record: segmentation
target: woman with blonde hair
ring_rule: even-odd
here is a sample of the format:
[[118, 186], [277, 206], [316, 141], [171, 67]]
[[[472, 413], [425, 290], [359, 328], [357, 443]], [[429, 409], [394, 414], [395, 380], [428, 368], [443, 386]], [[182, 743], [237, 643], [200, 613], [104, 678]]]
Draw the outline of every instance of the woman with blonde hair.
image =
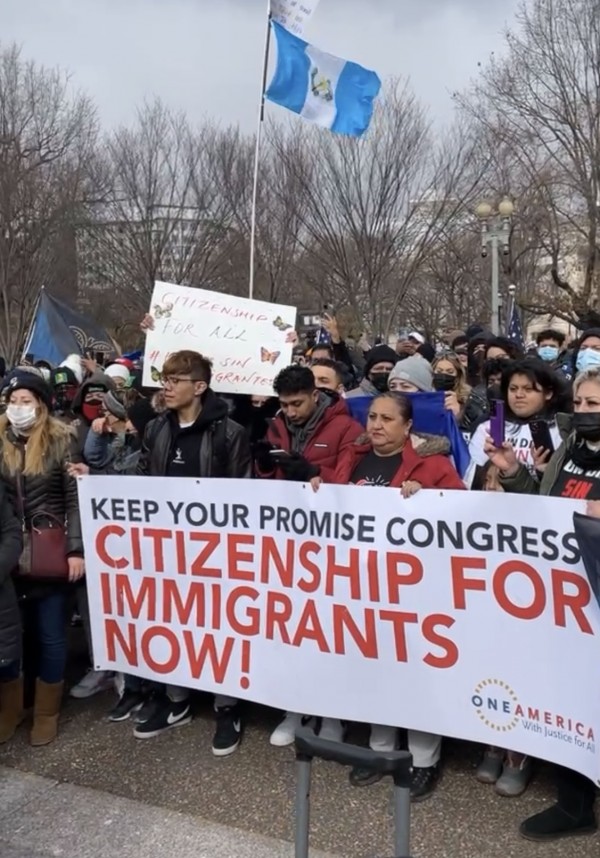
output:
[[461, 429], [466, 433], [470, 434], [488, 413], [488, 404], [477, 389], [471, 388], [467, 380], [467, 369], [458, 356], [453, 352], [444, 352], [436, 357], [432, 365], [433, 373], [433, 386], [436, 391], [445, 393], [445, 403], [447, 410], [452, 411]]
[[[25, 547], [15, 579], [18, 594], [26, 598], [35, 621], [38, 652], [36, 660], [37, 675], [32, 729], [30, 739], [32, 746], [46, 745], [56, 739], [63, 689], [67, 647], [66, 633], [69, 584], [78, 580], [85, 574], [76, 482], [67, 472], [67, 465], [76, 455], [76, 438], [74, 432], [62, 422], [51, 416], [51, 390], [43, 379], [30, 373], [16, 373], [5, 385], [7, 396], [7, 410], [0, 418], [0, 479], [22, 523]], [[7, 741], [23, 719], [23, 684], [20, 661], [14, 661], [0, 670], [3, 740]], [[32, 549], [52, 526], [58, 529], [59, 536], [53, 551], [57, 568], [43, 570], [39, 567], [40, 555]], [[64, 544], [60, 540], [64, 527]], [[40, 560], [47, 561], [48, 554]]]

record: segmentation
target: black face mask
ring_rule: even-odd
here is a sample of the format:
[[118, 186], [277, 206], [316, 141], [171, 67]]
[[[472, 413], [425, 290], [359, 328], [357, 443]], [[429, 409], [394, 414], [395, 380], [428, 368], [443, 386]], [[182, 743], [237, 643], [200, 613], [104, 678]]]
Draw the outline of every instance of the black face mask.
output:
[[377, 391], [383, 393], [388, 390], [388, 381], [390, 372], [377, 372], [369, 374], [369, 379]]
[[572, 426], [579, 438], [586, 441], [595, 442], [600, 442], [600, 413], [574, 413], [572, 416]]
[[454, 390], [458, 378], [447, 373], [433, 373], [433, 389], [439, 392], [448, 392]]

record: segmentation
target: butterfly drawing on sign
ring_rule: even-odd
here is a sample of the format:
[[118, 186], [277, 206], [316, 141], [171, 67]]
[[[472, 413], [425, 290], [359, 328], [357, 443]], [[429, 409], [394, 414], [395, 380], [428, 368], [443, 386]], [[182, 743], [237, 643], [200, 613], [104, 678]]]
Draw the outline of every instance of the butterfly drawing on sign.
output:
[[265, 348], [266, 347], [261, 347], [261, 362], [275, 364], [281, 355], [281, 351], [272, 352]]
[[156, 367], [152, 366], [151, 367], [151, 378], [153, 382], [158, 383], [162, 382], [162, 372], [157, 369]]
[[172, 313], [173, 305], [172, 303], [167, 303], [163, 306], [156, 304], [154, 306], [154, 313], [156, 318], [170, 318]]
[[273, 321], [273, 325], [279, 330], [284, 332], [291, 329], [292, 325], [286, 323], [282, 320], [281, 316], [277, 316], [277, 318]]

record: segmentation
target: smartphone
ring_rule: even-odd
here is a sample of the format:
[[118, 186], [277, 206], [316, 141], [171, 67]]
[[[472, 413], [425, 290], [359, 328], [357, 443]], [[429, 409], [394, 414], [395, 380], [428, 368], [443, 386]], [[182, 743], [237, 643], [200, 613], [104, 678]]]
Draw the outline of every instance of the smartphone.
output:
[[290, 453], [282, 449], [273, 449], [269, 451], [269, 455], [273, 456], [275, 458], [290, 458]]
[[544, 420], [539, 419], [531, 422], [529, 425], [534, 447], [550, 451], [550, 454], [554, 453], [554, 445], [552, 439], [548, 422]]
[[504, 444], [505, 438], [505, 403], [501, 400], [492, 400], [490, 404], [490, 435], [495, 446], [499, 448]]
[[408, 340], [410, 332], [408, 328], [402, 328], [398, 330], [398, 334], [397, 334], [399, 342], [404, 342]]

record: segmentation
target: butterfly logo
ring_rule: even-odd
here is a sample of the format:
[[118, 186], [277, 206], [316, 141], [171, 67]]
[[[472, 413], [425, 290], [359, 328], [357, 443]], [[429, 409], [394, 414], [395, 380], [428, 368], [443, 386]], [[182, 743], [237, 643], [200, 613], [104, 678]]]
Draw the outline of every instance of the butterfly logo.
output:
[[261, 362], [275, 364], [281, 354], [281, 351], [271, 352], [264, 347], [261, 347]]
[[159, 319], [164, 317], [165, 318], [170, 318], [172, 313], [173, 305], [172, 303], [167, 303], [163, 306], [156, 304], [154, 306], [154, 311], [155, 317]]
[[156, 383], [160, 383], [162, 380], [162, 372], [157, 369], [156, 367], [152, 366], [151, 367], [151, 377], [152, 381]]
[[281, 316], [277, 316], [277, 318], [273, 321], [273, 325], [279, 330], [284, 332], [291, 329], [292, 325], [286, 323], [282, 320]]

